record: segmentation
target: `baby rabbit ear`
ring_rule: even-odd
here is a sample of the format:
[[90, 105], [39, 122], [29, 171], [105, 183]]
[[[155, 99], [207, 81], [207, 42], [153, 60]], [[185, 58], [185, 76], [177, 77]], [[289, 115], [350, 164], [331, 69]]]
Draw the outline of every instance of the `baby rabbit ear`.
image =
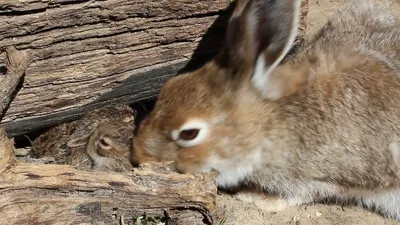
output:
[[84, 135], [70, 139], [67, 143], [67, 146], [71, 148], [78, 147], [86, 145], [87, 141], [89, 137], [89, 135]]
[[233, 68], [236, 74], [249, 74], [244, 71], [253, 71], [251, 79], [253, 86], [264, 93], [266, 88], [272, 85], [268, 85], [271, 73], [280, 63], [291, 49], [296, 38], [300, 20], [301, 12], [301, 0], [238, 0], [234, 11], [229, 22], [226, 37], [226, 44], [222, 52], [220, 59], [227, 63], [229, 68]]

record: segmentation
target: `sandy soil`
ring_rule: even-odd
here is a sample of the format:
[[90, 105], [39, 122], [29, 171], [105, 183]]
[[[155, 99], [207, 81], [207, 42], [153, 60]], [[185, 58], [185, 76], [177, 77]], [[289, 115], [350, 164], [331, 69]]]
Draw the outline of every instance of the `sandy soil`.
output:
[[[327, 205], [317, 204], [309, 206], [292, 207], [276, 213], [271, 213], [259, 210], [253, 205], [244, 203], [226, 194], [218, 195], [217, 203], [226, 213], [226, 220], [225, 225], [298, 225], [302, 224], [307, 225], [391, 225], [400, 224], [392, 220], [386, 219], [377, 214], [358, 207], [348, 206], [344, 207], [333, 205]], [[317, 31], [327, 20], [330, 15], [335, 12], [335, 9], [347, 0], [310, 0], [308, 19], [308, 24], [307, 33], [311, 34]], [[397, 12], [400, 12], [400, 0], [392, 0], [395, 4], [393, 6]]]
[[378, 214], [371, 212], [359, 207], [351, 206], [324, 205], [318, 204], [307, 206], [291, 207], [276, 213], [267, 212], [260, 210], [253, 205], [244, 203], [229, 195], [222, 194], [217, 197], [217, 204], [225, 211], [226, 221], [224, 225], [396, 225], [400, 224], [393, 220], [383, 218]]

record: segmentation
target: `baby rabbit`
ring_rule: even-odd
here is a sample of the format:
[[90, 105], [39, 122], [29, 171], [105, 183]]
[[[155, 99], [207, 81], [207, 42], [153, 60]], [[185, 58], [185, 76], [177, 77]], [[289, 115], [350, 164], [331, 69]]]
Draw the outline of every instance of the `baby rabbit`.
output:
[[130, 162], [130, 145], [134, 131], [133, 126], [133, 121], [128, 122], [126, 121], [117, 121], [113, 120], [99, 125], [89, 136], [86, 148], [86, 152], [90, 157], [93, 163], [92, 168], [96, 170], [111, 171], [122, 172], [132, 170], [132, 165]]
[[34, 157], [42, 157], [48, 155], [52, 155], [58, 164], [66, 164], [75, 166], [81, 169], [91, 169], [113, 171], [127, 171], [133, 168], [129, 160], [131, 140], [135, 129], [134, 121], [136, 113], [133, 109], [125, 105], [112, 105], [107, 107], [89, 111], [82, 119], [60, 125], [52, 128], [34, 140], [32, 147]]
[[398, 164], [400, 137], [400, 24], [397, 18], [383, 5], [367, 0], [356, 1], [339, 10], [315, 36], [305, 41], [290, 57], [286, 57], [293, 44], [299, 24], [301, 0], [239, 0], [228, 25], [225, 45], [218, 56], [198, 70], [172, 78], [163, 87], [153, 111], [140, 126], [133, 149], [132, 161], [139, 164], [156, 161], [174, 161], [181, 173], [216, 170], [219, 174], [217, 181], [221, 188], [233, 188], [241, 185], [252, 186], [272, 196], [238, 194], [241, 199], [251, 202], [267, 210], [276, 211], [291, 206], [323, 201], [328, 198], [338, 201], [354, 200], [358, 205], [373, 209], [386, 216], [400, 220], [400, 168]]

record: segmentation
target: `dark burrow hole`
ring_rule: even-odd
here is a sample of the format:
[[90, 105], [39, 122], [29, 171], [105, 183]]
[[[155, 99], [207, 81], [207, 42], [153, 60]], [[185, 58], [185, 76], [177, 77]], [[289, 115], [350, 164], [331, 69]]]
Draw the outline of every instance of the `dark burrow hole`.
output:
[[6, 66], [0, 66], [0, 76], [5, 75], [6, 75], [7, 71], [7, 70]]

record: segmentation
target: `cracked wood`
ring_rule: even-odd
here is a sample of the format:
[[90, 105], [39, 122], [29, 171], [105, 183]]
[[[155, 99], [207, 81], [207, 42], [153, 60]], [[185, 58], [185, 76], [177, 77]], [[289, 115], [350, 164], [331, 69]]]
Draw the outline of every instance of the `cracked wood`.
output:
[[141, 168], [135, 169], [131, 172], [122, 173], [78, 170], [68, 165], [60, 165], [23, 163], [15, 160], [13, 142], [7, 138], [4, 130], [0, 127], [0, 217], [9, 224], [112, 224], [119, 225], [122, 217], [127, 224], [132, 224], [136, 218], [145, 214], [153, 217], [166, 219], [168, 224], [192, 224], [199, 225], [215, 223], [218, 210], [215, 204], [215, 199], [217, 194], [216, 173], [208, 173], [182, 174], [170, 171], [169, 164], [144, 164]]
[[[130, 103], [156, 97], [161, 86], [165, 81], [187, 65], [193, 55], [201, 64], [203, 58], [216, 52], [221, 43], [226, 19], [229, 13], [227, 8], [232, 0], [205, 0], [201, 1], [189, 0], [78, 0], [28, 0], [23, 2], [14, 0], [0, 0], [0, 47], [13, 46], [19, 50], [31, 50], [35, 52], [35, 57], [26, 71], [23, 85], [8, 109], [2, 121], [10, 136], [26, 133], [39, 128], [46, 127], [77, 118], [86, 110], [106, 105], [109, 101]], [[7, 61], [4, 53], [0, 58], [1, 64]]]

